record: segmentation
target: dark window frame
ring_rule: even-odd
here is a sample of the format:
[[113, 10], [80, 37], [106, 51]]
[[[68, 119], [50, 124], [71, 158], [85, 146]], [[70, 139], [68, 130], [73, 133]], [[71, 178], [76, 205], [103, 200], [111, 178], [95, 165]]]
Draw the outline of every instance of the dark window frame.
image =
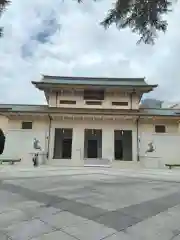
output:
[[127, 102], [123, 102], [113, 101], [112, 104], [112, 106], [124, 106], [124, 107], [129, 105], [129, 103]]
[[161, 124], [162, 125], [155, 125], [154, 128], [156, 133], [166, 133], [166, 126]]
[[31, 121], [22, 121], [21, 124], [21, 129], [26, 130], [31, 130], [33, 127], [33, 122]]
[[59, 103], [63, 105], [66, 104], [75, 105], [76, 103], [76, 101], [72, 100], [60, 100]]
[[85, 101], [85, 104], [88, 105], [102, 105], [102, 102], [100, 101]]
[[83, 95], [83, 99], [86, 100], [97, 100], [101, 101], [104, 100], [105, 95], [105, 91], [103, 90], [84, 90]]

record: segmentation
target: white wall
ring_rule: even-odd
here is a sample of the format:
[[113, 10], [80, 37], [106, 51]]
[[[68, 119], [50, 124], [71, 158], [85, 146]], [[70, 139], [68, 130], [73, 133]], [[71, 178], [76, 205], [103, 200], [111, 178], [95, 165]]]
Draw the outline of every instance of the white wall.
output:
[[40, 144], [43, 150], [46, 151], [47, 151], [46, 133], [45, 131], [40, 131], [22, 130], [24, 131], [18, 130], [9, 130], [6, 136], [6, 140], [5, 147], [3, 154], [2, 153], [1, 158], [21, 158], [22, 160], [22, 164], [28, 165], [32, 165], [32, 153], [34, 153], [33, 144], [33, 140], [35, 136], [40, 142]]
[[[180, 165], [180, 149], [179, 145], [180, 141], [180, 136], [177, 132], [177, 134], [156, 134], [144, 132], [145, 133], [141, 133], [140, 138], [140, 160], [143, 165], [143, 166], [153, 168], [164, 168], [166, 163], [179, 163]], [[148, 148], [148, 143], [149, 143], [152, 142], [155, 147], [155, 151], [151, 153], [145, 153]]]
[[[143, 166], [150, 168], [164, 168], [166, 163], [175, 163], [179, 161], [180, 151], [180, 149], [177, 143], [180, 141], [180, 136], [179, 125], [177, 121], [172, 119], [167, 120], [149, 119], [142, 119], [140, 123], [139, 129], [140, 147], [140, 162], [141, 162]], [[155, 133], [155, 125], [159, 125], [158, 124], [162, 125], [161, 124], [166, 126], [166, 133]], [[147, 150], [149, 142], [153, 142], [156, 148], [156, 149], [153, 153], [149, 153], [145, 154], [146, 149]]]
[[165, 125], [166, 127], [166, 133], [163, 133], [163, 136], [169, 134], [176, 134], [178, 132], [179, 126], [177, 122], [171, 121], [159, 121], [155, 120], [157, 121], [150, 121], [152, 122], [148, 121], [150, 122], [147, 121], [146, 123], [140, 122], [139, 126], [140, 126], [139, 128], [139, 132], [143, 133], [147, 132], [145, 133], [155, 133], [155, 125]]
[[[133, 93], [132, 100], [131, 99], [131, 95], [127, 93], [117, 92], [106, 92], [105, 95], [104, 101], [102, 101], [102, 105], [87, 105], [83, 99], [83, 91], [77, 93], [73, 93], [73, 92], [62, 94], [64, 93], [58, 93], [52, 92], [49, 96], [49, 106], [51, 107], [74, 108], [93, 108], [100, 109], [104, 108], [111, 109], [138, 109], [139, 107], [139, 96], [134, 94]], [[112, 102], [128, 102], [128, 106], [116, 106], [112, 105]], [[76, 101], [76, 104], [60, 104], [60, 100], [67, 100]]]
[[21, 158], [22, 160], [22, 164], [28, 165], [31, 164], [32, 166], [32, 153], [34, 152], [33, 147], [33, 139], [36, 138], [39, 140], [43, 151], [47, 152], [48, 145], [47, 147], [48, 139], [47, 140], [48, 131], [48, 122], [46, 121], [34, 120], [33, 123], [33, 128], [28, 130], [22, 129], [21, 128], [21, 120], [9, 120], [8, 124], [8, 128], [6, 132], [6, 137], [5, 148], [3, 154], [2, 153], [1, 158]]
[[[136, 163], [137, 159], [137, 133], [136, 122], [132, 120], [98, 120], [61, 120], [55, 121], [53, 120], [51, 125], [50, 146], [50, 152], [49, 159], [50, 163], [54, 163], [62, 165], [83, 165], [84, 163], [83, 159], [84, 155], [84, 129], [87, 128], [102, 129], [102, 158], [114, 159], [114, 129], [125, 130], [132, 130], [132, 138], [133, 162]], [[147, 167], [164, 167], [164, 163], [174, 162], [180, 162], [180, 148], [178, 143], [180, 142], [180, 128], [177, 122], [161, 122], [157, 121], [153, 122], [147, 121], [149, 122], [141, 122], [139, 127], [140, 147], [140, 160], [143, 165]], [[32, 146], [33, 138], [35, 137], [39, 139], [42, 146], [45, 151], [48, 149], [46, 136], [49, 130], [49, 122], [45, 120], [33, 120], [33, 130], [25, 130], [21, 129], [21, 120], [9, 120], [3, 116], [0, 120], [1, 127], [5, 130], [6, 138], [5, 150], [2, 157], [18, 157], [22, 158], [24, 164], [31, 164], [31, 160], [30, 153], [33, 152]], [[55, 128], [73, 128], [72, 156], [72, 160], [53, 160], [54, 138], [54, 134]], [[165, 123], [167, 126], [167, 133], [161, 134], [154, 133], [154, 125], [158, 123], [161, 124]], [[156, 149], [155, 153], [149, 153], [145, 157], [145, 152], [150, 141], [154, 142]], [[122, 162], [116, 163], [120, 165]]]
[[0, 115], [0, 127], [3, 131], [6, 135], [7, 130], [8, 132], [9, 125], [9, 121], [7, 117]]

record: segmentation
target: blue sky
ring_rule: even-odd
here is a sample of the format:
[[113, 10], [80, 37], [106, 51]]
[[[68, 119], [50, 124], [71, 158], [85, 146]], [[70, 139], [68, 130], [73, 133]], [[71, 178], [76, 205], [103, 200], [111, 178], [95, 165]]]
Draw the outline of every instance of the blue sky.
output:
[[159, 88], [149, 96], [163, 100], [180, 101], [180, 75], [179, 71], [180, 37], [179, 27], [180, 17], [180, 0], [176, 5], [176, 9], [167, 16], [169, 23], [167, 34], [160, 34], [155, 46], [149, 46], [142, 44], [137, 46], [136, 43], [139, 37], [128, 29], [119, 32], [114, 25], [107, 32], [99, 24], [111, 6], [110, 0], [97, 1], [97, 3], [86, 1], [80, 5], [72, 0], [67, 1], [55, 0], [28, 0], [24, 1], [16, 0], [12, 0], [12, 4], [8, 8], [0, 20], [0, 25], [4, 26], [4, 36], [0, 40], [0, 103], [24, 103], [39, 104], [46, 103], [42, 93], [38, 92], [31, 84], [32, 80], [40, 80], [41, 74], [58, 75], [120, 77], [146, 77], [149, 84], [159, 83]]

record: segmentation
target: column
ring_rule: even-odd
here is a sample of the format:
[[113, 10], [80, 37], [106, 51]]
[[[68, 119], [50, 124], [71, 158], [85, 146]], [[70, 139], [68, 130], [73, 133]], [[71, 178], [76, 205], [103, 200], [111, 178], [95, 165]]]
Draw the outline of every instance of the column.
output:
[[135, 130], [136, 131], [132, 131], [132, 159], [133, 161], [137, 161], [138, 160], [137, 156], [138, 158], [138, 148], [137, 150], [138, 146], [137, 140], [138, 141], [137, 135], [137, 131]]
[[110, 128], [108, 128], [108, 126], [102, 129], [102, 158], [109, 159], [111, 162], [114, 158], [114, 129]]
[[77, 127], [73, 128], [73, 132], [72, 147], [72, 164], [75, 165], [79, 166], [84, 165], [84, 128], [83, 130], [82, 126], [75, 126]]
[[8, 132], [9, 128], [9, 119], [8, 118], [4, 116], [0, 116], [0, 127], [4, 133], [5, 134]]
[[178, 134], [180, 134], [180, 122], [178, 122]]
[[53, 127], [53, 123], [51, 126], [49, 140], [50, 141], [49, 144], [49, 159], [47, 160], [52, 161], [54, 152], [54, 145], [55, 131], [55, 127]]

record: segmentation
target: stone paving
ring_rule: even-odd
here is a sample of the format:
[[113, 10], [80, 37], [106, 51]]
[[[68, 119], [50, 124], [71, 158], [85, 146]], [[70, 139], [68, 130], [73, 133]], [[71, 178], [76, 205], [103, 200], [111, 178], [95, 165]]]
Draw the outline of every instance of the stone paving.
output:
[[[22, 177], [22, 176], [12, 178], [7, 176], [0, 179], [0, 240], [56, 240], [71, 240], [75, 239], [82, 240], [99, 240], [103, 239], [110, 240], [160, 240], [180, 240], [180, 179], [169, 181], [165, 176], [163, 181], [161, 172], [158, 181], [158, 175], [153, 170], [147, 174], [143, 173], [143, 177], [134, 176], [131, 171], [124, 173], [124, 171], [118, 170], [114, 171], [106, 169], [105, 172], [101, 169], [95, 169], [87, 170], [83, 168], [80, 170], [72, 170], [72, 174], [62, 174], [62, 168], [57, 175], [47, 173], [39, 178], [36, 170], [31, 169], [31, 178]], [[157, 175], [155, 180], [154, 178], [155, 173]], [[162, 174], [166, 175], [167, 171]]]

